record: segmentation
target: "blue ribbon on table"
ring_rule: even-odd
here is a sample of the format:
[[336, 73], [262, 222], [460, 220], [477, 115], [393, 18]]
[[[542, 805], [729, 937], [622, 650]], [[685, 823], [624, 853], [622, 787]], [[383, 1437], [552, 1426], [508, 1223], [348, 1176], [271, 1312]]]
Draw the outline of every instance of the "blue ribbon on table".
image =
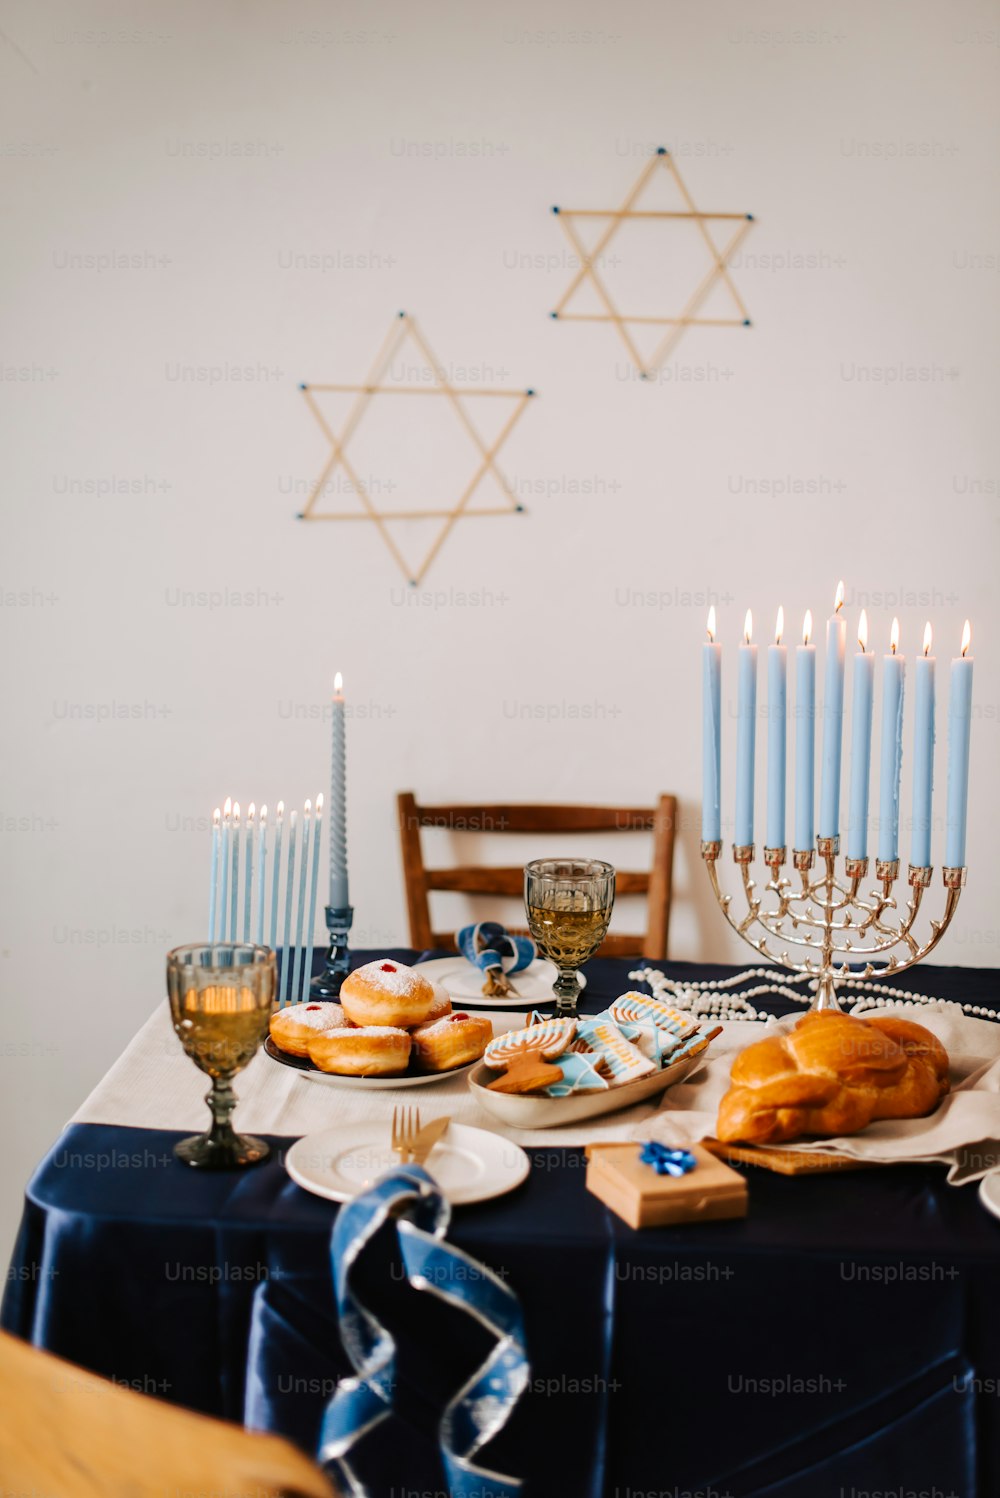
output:
[[697, 1160], [689, 1150], [671, 1148], [655, 1141], [649, 1141], [643, 1145], [640, 1156], [642, 1162], [651, 1166], [658, 1175], [669, 1175], [673, 1177], [680, 1177], [696, 1168]]
[[527, 967], [536, 957], [536, 946], [532, 938], [510, 934], [498, 921], [484, 921], [463, 927], [457, 934], [456, 941], [459, 950], [466, 959], [485, 973], [499, 969], [502, 973], [517, 972]]
[[352, 1467], [355, 1444], [391, 1414], [397, 1349], [391, 1334], [357, 1298], [351, 1287], [351, 1267], [389, 1216], [394, 1217], [405, 1272], [412, 1288], [429, 1291], [473, 1316], [498, 1339], [493, 1351], [446, 1406], [440, 1421], [439, 1440], [450, 1494], [458, 1498], [514, 1498], [521, 1492], [521, 1480], [476, 1467], [471, 1459], [506, 1423], [530, 1377], [521, 1308], [516, 1294], [491, 1270], [445, 1240], [451, 1209], [440, 1189], [423, 1168], [411, 1165], [386, 1172], [372, 1187], [341, 1207], [334, 1229], [330, 1251], [342, 1342], [358, 1377], [343, 1378], [324, 1412], [319, 1451], [320, 1463], [333, 1463], [355, 1498], [364, 1498], [366, 1488]]

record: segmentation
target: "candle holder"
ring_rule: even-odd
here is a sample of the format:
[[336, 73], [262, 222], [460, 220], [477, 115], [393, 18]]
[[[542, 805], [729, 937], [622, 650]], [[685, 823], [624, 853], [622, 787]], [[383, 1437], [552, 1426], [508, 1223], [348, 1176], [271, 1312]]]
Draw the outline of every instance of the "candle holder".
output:
[[817, 838], [817, 850], [793, 850], [793, 865], [798, 881], [781, 873], [780, 850], [765, 850], [770, 876], [760, 892], [752, 872], [754, 846], [734, 846], [733, 855], [741, 876], [746, 913], [733, 912], [733, 897], [721, 890], [717, 866], [723, 845], [720, 841], [702, 842], [701, 850], [715, 897], [731, 927], [760, 954], [785, 969], [814, 978], [813, 1010], [840, 1010], [838, 996], [872, 979], [898, 973], [923, 960], [937, 945], [952, 920], [968, 872], [965, 867], [943, 868], [945, 899], [942, 917], [929, 921], [929, 934], [920, 940], [913, 932], [934, 868], [910, 866], [908, 872], [909, 897], [901, 908], [892, 892], [899, 874], [899, 860], [876, 861], [876, 887], [862, 890], [868, 874], [868, 858], [845, 858], [843, 877], [838, 876], [839, 837]]
[[339, 996], [343, 982], [349, 972], [350, 958], [348, 939], [353, 920], [353, 907], [349, 906], [337, 909], [327, 906], [325, 912], [330, 944], [323, 970], [312, 979], [310, 986], [310, 994], [313, 999], [328, 1000], [335, 999]]

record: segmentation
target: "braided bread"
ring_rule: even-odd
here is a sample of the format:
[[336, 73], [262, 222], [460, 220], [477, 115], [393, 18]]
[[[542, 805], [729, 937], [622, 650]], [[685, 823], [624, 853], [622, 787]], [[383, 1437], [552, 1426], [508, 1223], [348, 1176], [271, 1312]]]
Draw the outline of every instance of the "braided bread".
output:
[[744, 1050], [733, 1063], [730, 1088], [720, 1103], [716, 1134], [722, 1142], [779, 1143], [805, 1135], [829, 1137], [856, 1133], [875, 1120], [920, 1117], [932, 1112], [949, 1088], [947, 1051], [930, 1031], [915, 1023], [889, 1015], [859, 1018], [837, 1012], [817, 1011], [803, 1016], [788, 1034], [755, 1043]]

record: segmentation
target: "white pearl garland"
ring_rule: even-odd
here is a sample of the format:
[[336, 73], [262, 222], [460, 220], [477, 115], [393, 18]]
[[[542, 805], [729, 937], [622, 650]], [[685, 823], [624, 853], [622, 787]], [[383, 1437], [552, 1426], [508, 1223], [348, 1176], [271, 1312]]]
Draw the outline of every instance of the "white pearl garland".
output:
[[[678, 1009], [703, 1019], [756, 1021], [765, 1022], [774, 1016], [754, 1007], [748, 1000], [766, 995], [776, 995], [804, 1005], [810, 1004], [818, 982], [813, 974], [789, 974], [785, 983], [774, 982], [775, 969], [761, 968], [747, 969], [726, 979], [685, 981], [667, 978], [660, 970], [646, 967], [629, 972], [630, 980], [648, 983], [655, 998], [670, 1000]], [[907, 1009], [936, 1004], [959, 1008], [969, 1015], [1000, 1022], [1000, 1013], [986, 1006], [938, 998], [869, 981], [848, 980], [846, 986], [855, 992], [842, 995], [847, 1000], [854, 998], [851, 1012], [856, 1014], [881, 1007], [887, 999]], [[739, 993], [730, 991], [756, 979], [768, 980]], [[808, 983], [811, 993], [802, 993], [788, 985]]]

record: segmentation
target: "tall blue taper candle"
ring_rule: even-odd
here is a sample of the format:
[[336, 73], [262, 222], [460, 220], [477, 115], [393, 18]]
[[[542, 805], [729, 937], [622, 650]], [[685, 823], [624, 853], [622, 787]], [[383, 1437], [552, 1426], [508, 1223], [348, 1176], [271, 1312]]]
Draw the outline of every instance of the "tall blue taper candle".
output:
[[818, 833], [821, 838], [837, 837], [839, 830], [846, 634], [846, 624], [840, 612], [844, 601], [844, 585], [841, 580], [837, 588], [834, 613], [827, 622], [824, 697], [822, 709], [823, 726], [820, 809]]
[[257, 868], [255, 898], [255, 929], [253, 939], [257, 945], [264, 945], [264, 910], [266, 886], [267, 848], [266, 836], [267, 828], [267, 808], [266, 804], [261, 807], [258, 822], [257, 856], [256, 861]]
[[811, 611], [807, 610], [803, 628], [803, 643], [796, 648], [795, 745], [795, 820], [794, 849], [800, 852], [812, 852], [814, 839], [815, 759], [815, 702], [816, 648], [811, 642], [812, 622]]
[[751, 846], [754, 836], [754, 794], [756, 726], [757, 648], [751, 641], [752, 631], [752, 617], [749, 609], [745, 617], [744, 640], [738, 650], [738, 676], [736, 786], [734, 842], [737, 847]]
[[880, 763], [878, 860], [891, 862], [898, 858], [899, 803], [902, 756], [905, 669], [905, 658], [898, 653], [899, 628], [898, 619], [893, 619], [890, 654], [884, 657], [883, 670]]
[[238, 941], [238, 897], [241, 829], [239, 802], [233, 804], [233, 833], [230, 901], [230, 915], [229, 940], [234, 943]]
[[775, 642], [768, 647], [768, 705], [766, 846], [772, 849], [785, 848], [786, 800], [787, 671], [787, 648], [781, 642], [784, 623], [783, 609], [779, 607], [776, 625]]
[[947, 796], [945, 868], [957, 868], [965, 866], [973, 673], [974, 659], [967, 653], [972, 638], [969, 624], [966, 620], [962, 642], [962, 655], [951, 662], [949, 697]]
[[252, 801], [248, 809], [246, 827], [246, 841], [244, 865], [244, 905], [243, 942], [248, 943], [252, 941], [251, 908], [253, 873], [254, 831], [256, 808]]
[[269, 945], [272, 951], [277, 951], [278, 923], [279, 889], [282, 849], [284, 803], [279, 800], [276, 811], [275, 852], [272, 874], [272, 890], [270, 920], [270, 936]]
[[707, 629], [708, 639], [703, 646], [702, 657], [703, 692], [703, 755], [702, 840], [706, 842], [721, 841], [721, 645], [715, 640], [716, 626], [716, 613], [713, 605], [709, 612]]
[[874, 672], [874, 653], [867, 650], [868, 627], [866, 610], [862, 609], [859, 622], [858, 637], [859, 649], [853, 660], [851, 765], [846, 854], [849, 859], [861, 860], [867, 857]]
[[291, 931], [296, 852], [296, 824], [297, 814], [294, 809], [290, 812], [287, 866], [287, 877], [284, 912], [284, 939], [281, 966], [281, 1005], [287, 1003], [291, 978]]
[[332, 909], [341, 910], [349, 907], [349, 888], [347, 858], [346, 801], [346, 755], [345, 704], [342, 675], [338, 672], [335, 678], [332, 705], [332, 763], [330, 825], [330, 873], [329, 904]]
[[221, 850], [221, 883], [217, 940], [224, 942], [227, 938], [227, 927], [229, 911], [228, 893], [231, 863], [231, 835], [232, 801], [227, 796], [223, 810], [222, 845]]
[[925, 625], [922, 654], [915, 661], [914, 705], [914, 745], [912, 803], [912, 828], [909, 861], [912, 866], [925, 868], [931, 865], [933, 774], [935, 734], [936, 660], [930, 653], [932, 641], [930, 622]]
[[312, 807], [311, 800], [307, 798], [304, 809], [302, 851], [298, 888], [294, 967], [291, 998], [295, 1003], [301, 998], [301, 978], [304, 947], [304, 929], [306, 902], [306, 888], [308, 879], [312, 832]]

